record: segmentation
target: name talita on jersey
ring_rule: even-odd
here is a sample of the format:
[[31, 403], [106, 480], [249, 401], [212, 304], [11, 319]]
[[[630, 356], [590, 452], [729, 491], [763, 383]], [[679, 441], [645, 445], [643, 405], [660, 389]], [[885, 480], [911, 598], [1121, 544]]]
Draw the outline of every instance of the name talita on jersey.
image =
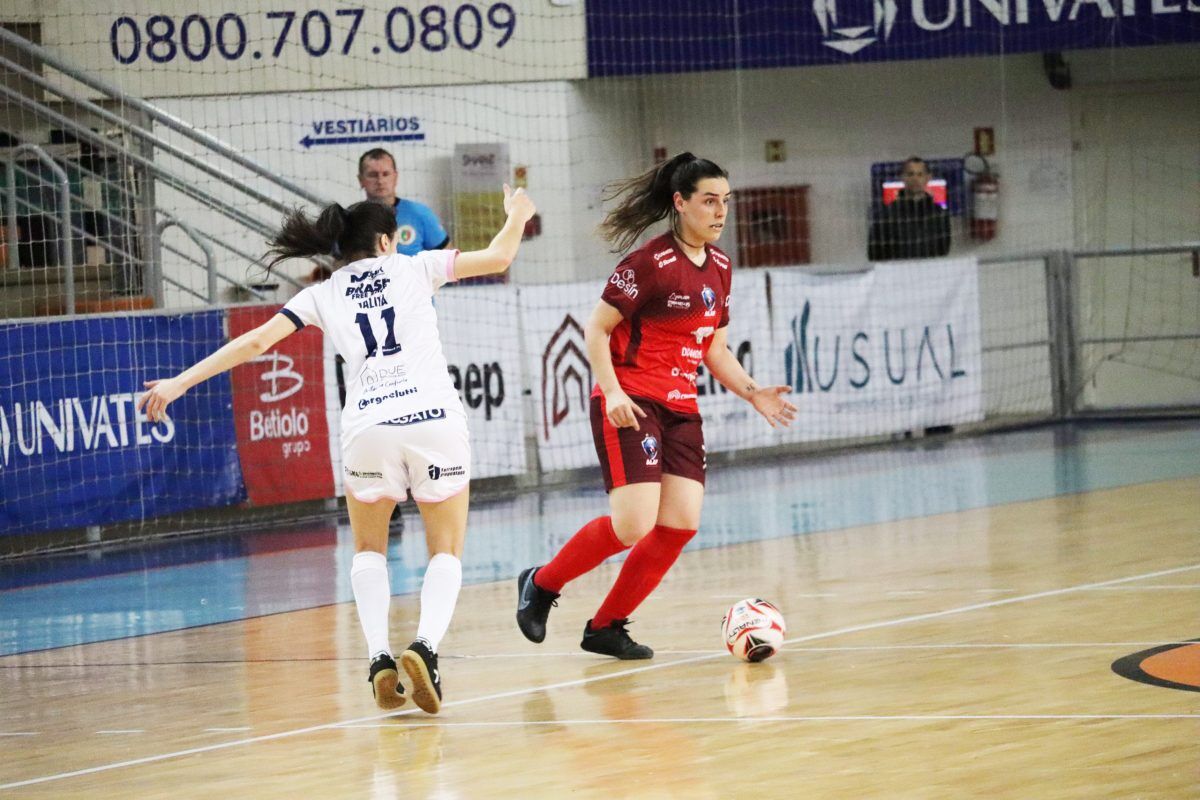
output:
[[382, 293], [358, 302], [358, 307], [364, 309], [368, 309], [387, 305], [385, 296]]

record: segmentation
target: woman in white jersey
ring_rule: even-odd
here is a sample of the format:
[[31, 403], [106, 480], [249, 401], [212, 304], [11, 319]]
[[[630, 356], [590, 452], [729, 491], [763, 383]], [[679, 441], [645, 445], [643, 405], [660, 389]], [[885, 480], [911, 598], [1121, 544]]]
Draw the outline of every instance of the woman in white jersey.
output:
[[378, 706], [391, 711], [406, 702], [388, 637], [390, 590], [386, 553], [389, 519], [395, 505], [411, 493], [423, 517], [430, 560], [423, 581], [417, 637], [399, 659], [413, 683], [413, 701], [430, 714], [439, 711], [442, 693], [436, 650], [449, 625], [461, 584], [461, 557], [467, 521], [470, 454], [466, 416], [443, 357], [432, 299], [434, 291], [448, 281], [504, 272], [516, 255], [526, 222], [536, 210], [525, 191], [504, 186], [505, 224], [485, 250], [460, 253], [454, 250], [427, 251], [411, 257], [395, 253], [397, 225], [391, 210], [372, 202], [328, 206], [315, 221], [298, 211], [288, 216], [270, 244], [271, 267], [289, 258], [332, 254], [339, 267], [328, 280], [300, 291], [268, 322], [237, 338], [173, 378], [146, 382], [149, 391], [138, 401], [152, 421], [164, 418], [167, 405], [194, 385], [256, 357], [304, 325], [316, 325], [328, 336], [347, 365], [347, 397], [340, 422], [347, 505], [356, 548], [351, 570], [352, 589], [370, 657], [369, 679]]

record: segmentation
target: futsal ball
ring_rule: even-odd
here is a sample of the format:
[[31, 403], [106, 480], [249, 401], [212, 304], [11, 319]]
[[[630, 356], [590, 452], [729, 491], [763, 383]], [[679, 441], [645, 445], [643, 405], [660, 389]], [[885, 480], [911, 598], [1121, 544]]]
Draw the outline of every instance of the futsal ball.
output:
[[778, 608], [763, 599], [747, 598], [733, 605], [725, 614], [722, 624], [722, 631], [727, 648], [735, 657], [748, 662], [760, 662], [772, 656], [782, 648], [786, 631], [784, 619]]

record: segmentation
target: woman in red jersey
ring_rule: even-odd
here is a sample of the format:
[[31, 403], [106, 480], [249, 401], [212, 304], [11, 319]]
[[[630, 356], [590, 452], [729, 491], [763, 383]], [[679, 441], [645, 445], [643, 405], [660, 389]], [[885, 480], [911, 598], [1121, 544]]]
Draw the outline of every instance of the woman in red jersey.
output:
[[783, 397], [788, 386], [760, 387], [746, 372], [726, 345], [731, 267], [728, 257], [715, 246], [727, 216], [730, 193], [727, 172], [712, 162], [684, 152], [641, 175], [613, 185], [612, 199], [621, 199], [600, 226], [601, 235], [625, 253], [650, 225], [669, 216], [670, 230], [625, 256], [609, 279], [584, 331], [596, 384], [591, 400], [593, 435], [610, 501], [610, 514], [586, 523], [545, 566], [528, 568], [519, 576], [517, 622], [530, 641], [543, 642], [547, 617], [565, 585], [617, 553], [632, 548], [613, 587], [584, 630], [582, 649], [623, 659], [651, 659], [653, 650], [632, 640], [626, 629], [630, 615], [653, 590], [699, 528], [706, 466], [702, 425], [697, 405], [696, 370], [701, 362], [724, 387], [751, 403], [772, 426], [791, 424], [797, 408]]

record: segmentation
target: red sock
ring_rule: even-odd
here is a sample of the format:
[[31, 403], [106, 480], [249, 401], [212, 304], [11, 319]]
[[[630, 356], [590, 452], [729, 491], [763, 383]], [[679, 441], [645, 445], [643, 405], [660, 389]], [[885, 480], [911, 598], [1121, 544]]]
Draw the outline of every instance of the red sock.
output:
[[591, 630], [598, 630], [611, 624], [615, 619], [627, 619], [633, 612], [657, 586], [696, 531], [666, 527], [658, 525], [634, 546], [624, 563], [616, 581], [591, 622]]
[[609, 557], [628, 548], [615, 535], [610, 516], [603, 516], [586, 523], [560, 550], [548, 563], [537, 570], [534, 577], [535, 584], [544, 590], [559, 593], [565, 584], [596, 567]]

